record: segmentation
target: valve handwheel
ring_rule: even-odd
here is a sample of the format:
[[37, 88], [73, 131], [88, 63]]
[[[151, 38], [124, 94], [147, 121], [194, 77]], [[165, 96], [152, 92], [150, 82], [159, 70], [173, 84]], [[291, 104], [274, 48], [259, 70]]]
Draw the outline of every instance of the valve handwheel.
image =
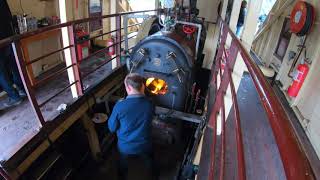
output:
[[183, 25], [183, 29], [184, 33], [187, 33], [185, 34], [189, 35], [193, 34], [196, 30], [197, 29], [193, 26], [187, 25]]

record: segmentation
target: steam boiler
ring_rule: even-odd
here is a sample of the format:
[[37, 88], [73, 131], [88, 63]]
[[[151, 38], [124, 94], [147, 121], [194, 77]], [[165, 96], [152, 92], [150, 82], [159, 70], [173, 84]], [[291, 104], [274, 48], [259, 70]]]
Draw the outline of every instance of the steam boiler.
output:
[[[148, 29], [143, 28], [142, 31], [145, 36], [137, 42], [130, 52], [126, 62], [129, 73], [137, 73], [145, 78], [146, 94], [152, 100], [156, 107], [155, 117], [152, 122], [152, 136], [155, 159], [161, 172], [162, 171], [173, 170], [180, 179], [188, 179], [194, 172], [191, 160], [195, 154], [197, 145], [200, 141], [200, 137], [201, 130], [204, 126], [204, 121], [202, 115], [204, 105], [206, 90], [208, 82], [202, 83], [206, 78], [202, 75], [205, 70], [201, 69], [202, 51], [206, 36], [206, 32], [202, 21], [197, 18], [196, 14], [190, 15], [190, 12], [181, 7], [178, 13], [176, 8], [173, 12], [169, 11], [165, 12], [166, 17], [158, 16], [159, 23], [160, 27], [158, 32], [154, 33], [148, 33]], [[168, 167], [167, 164], [173, 164], [174, 167]], [[152, 22], [157, 23], [157, 20]], [[205, 84], [203, 89], [202, 84]]]
[[180, 111], [184, 111], [187, 102], [186, 101], [191, 89], [194, 79], [195, 49], [196, 42], [193, 37], [184, 33], [181, 29], [178, 28], [173, 31], [161, 31], [147, 37], [138, 43], [133, 49], [131, 54], [129, 68], [130, 72], [139, 74], [145, 77], [147, 93], [151, 96], [155, 104], [163, 107]]

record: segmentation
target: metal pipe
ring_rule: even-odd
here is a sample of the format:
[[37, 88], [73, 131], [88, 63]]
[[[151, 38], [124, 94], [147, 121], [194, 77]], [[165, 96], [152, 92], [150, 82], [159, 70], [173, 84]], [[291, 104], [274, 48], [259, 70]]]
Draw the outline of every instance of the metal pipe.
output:
[[191, 97], [189, 106], [187, 112], [191, 112], [193, 103], [194, 102], [195, 92], [196, 87], [196, 83], [193, 83], [191, 91]]
[[[135, 26], [139, 26], [143, 23], [136, 23], [134, 24], [126, 26], [129, 27], [127, 28]], [[123, 28], [122, 27], [122, 29], [123, 29]]]
[[48, 80], [52, 79], [57, 77], [66, 71], [70, 68], [76, 64], [72, 64], [72, 65], [65, 67], [57, 71], [42, 79], [36, 82], [35, 86], [37, 87], [43, 84], [48, 82]]
[[[118, 30], [116, 33], [116, 43], [117, 41], [116, 52], [117, 57], [116, 59], [117, 63], [116, 65], [117, 67], [120, 66], [121, 62], [120, 63], [121, 53], [121, 42], [122, 44], [121, 37], [121, 30]], [[121, 21], [122, 17], [121, 19], [121, 16], [116, 16], [116, 29], [121, 29], [122, 26], [121, 25], [122, 22]], [[113, 70], [113, 67], [112, 68]]]
[[303, 41], [300, 47], [299, 46], [299, 51], [297, 55], [295, 57], [291, 65], [290, 69], [287, 74], [287, 76], [292, 78], [294, 77], [290, 74], [292, 73], [294, 68], [295, 68], [298, 61], [301, 55], [303, 50], [307, 51], [305, 50], [306, 46], [305, 46], [308, 34], [307, 36], [306, 34], [303, 38]]
[[98, 54], [108, 50], [108, 48], [115, 46], [119, 44], [118, 42], [117, 42], [113, 44], [104, 48], [99, 50], [92, 53], [86, 57], [80, 60], [80, 61], [84, 61], [89, 59]]
[[192, 113], [195, 113], [196, 111], [196, 109], [198, 105], [200, 98], [200, 94], [201, 90], [199, 88], [196, 94], [195, 101]]
[[81, 77], [84, 78], [86, 77], [97, 70], [98, 69], [100, 68], [109, 62], [118, 57], [120, 56], [118, 55], [108, 60], [101, 64], [96, 68], [90, 71], [86, 74]]
[[87, 41], [95, 39], [99, 37], [104, 36], [108, 34], [114, 33], [115, 32], [119, 30], [117, 29], [112, 31], [111, 31], [97, 35], [89, 38], [90, 39], [79, 40], [74, 43], [76, 44], [80, 44]]
[[34, 63], [47, 57], [62, 51], [69, 48], [73, 47], [73, 45], [68, 45], [70, 46], [65, 47], [49, 53], [40, 57], [34, 59], [30, 61], [25, 63], [26, 65], [30, 65]]
[[202, 29], [202, 25], [200, 24], [188, 22], [182, 21], [176, 21], [177, 24], [182, 24], [186, 25], [195, 26], [198, 28], [197, 40], [196, 45], [196, 57], [198, 57], [198, 53], [199, 49], [200, 41]]
[[76, 81], [72, 83], [67, 86], [54, 95], [49, 98], [40, 104], [39, 107], [42, 107], [50, 101], [56, 97], [69, 88], [73, 85], [77, 83], [79, 81]]
[[124, 37], [125, 39], [124, 38], [125, 42], [125, 51], [128, 50], [128, 45], [129, 47], [128, 41], [128, 37], [127, 39], [128, 35], [128, 15], [124, 16], [124, 22], [123, 20], [124, 25], [123, 29], [124, 27]]

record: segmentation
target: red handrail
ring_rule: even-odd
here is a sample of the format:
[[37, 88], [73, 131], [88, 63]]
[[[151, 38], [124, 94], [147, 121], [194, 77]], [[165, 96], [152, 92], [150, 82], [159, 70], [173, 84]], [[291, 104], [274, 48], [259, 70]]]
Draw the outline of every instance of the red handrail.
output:
[[[117, 65], [120, 65], [121, 49], [121, 43], [125, 40], [121, 40], [121, 30], [123, 29], [122, 25], [121, 16], [132, 14], [151, 12], [156, 12], [162, 9], [157, 9], [155, 10], [133, 11], [94, 17], [87, 18], [68, 22], [47, 27], [42, 28], [29, 32], [19, 35], [14, 36], [4, 39], [0, 40], [0, 48], [10, 45], [12, 46], [22, 82], [26, 91], [29, 100], [36, 117], [40, 123], [42, 128], [47, 128], [47, 124], [44, 118], [40, 108], [67, 89], [74, 85], [78, 86], [77, 87], [77, 92], [80, 97], [83, 93], [83, 89], [82, 80], [84, 78], [115, 58], [117, 58]], [[83, 76], [82, 77], [79, 68], [80, 63], [78, 55], [76, 46], [79, 42], [75, 41], [75, 34], [74, 32], [76, 24], [86, 23], [92, 21], [101, 20], [105, 18], [116, 18], [116, 29], [90, 38], [87, 40], [91, 40], [110, 33], [116, 33], [116, 42], [112, 45], [107, 47], [102, 50], [92, 54], [90, 57], [102, 52], [114, 45], [116, 49], [116, 56], [112, 58], [107, 60], [101, 64], [93, 70]], [[26, 67], [47, 57], [65, 50], [70, 48], [72, 64], [50, 75], [45, 77], [43, 80], [38, 82], [38, 84], [46, 83], [49, 79], [54, 78], [67, 70], [67, 69], [72, 68], [74, 73], [75, 80], [66, 87], [40, 104], [37, 101], [35, 94], [35, 85], [31, 84]], [[70, 44], [66, 47], [61, 48], [46, 54], [34, 59], [29, 62], [25, 62], [25, 57], [21, 48], [21, 40], [29, 37], [50, 31], [57, 30], [55, 29], [68, 28]], [[0, 168], [0, 177], [4, 177], [6, 179], [11, 179], [1, 167]], [[140, 25], [138, 24], [128, 25], [131, 27]], [[133, 36], [129, 37], [132, 38]]]
[[[237, 55], [239, 52], [250, 74], [266, 113], [274, 135], [280, 154], [287, 180], [298, 180], [314, 179], [314, 175], [306, 155], [301, 148], [293, 128], [279, 100], [272, 89], [271, 85], [268, 83], [260, 69], [254, 62], [254, 61], [238, 39], [223, 20], [220, 19], [220, 25], [221, 29], [220, 38], [220, 45], [217, 53], [215, 62], [212, 68], [212, 81], [217, 89], [218, 81], [217, 75], [220, 75], [220, 84], [216, 92], [216, 99], [211, 111], [209, 122], [209, 128], [213, 128], [213, 139], [211, 153], [211, 159], [209, 171], [209, 179], [214, 179], [214, 164], [216, 137], [216, 124], [218, 112], [222, 111], [221, 118], [225, 122], [225, 117], [224, 110], [225, 110], [223, 98], [229, 84], [230, 85], [231, 91], [236, 129], [237, 154], [238, 164], [238, 179], [246, 179], [245, 162], [243, 147], [239, 108], [237, 102], [236, 92], [231, 74], [233, 70]], [[225, 127], [224, 122], [222, 122], [221, 150], [220, 169], [220, 179], [224, 179], [225, 133]], [[230, 56], [225, 51], [225, 45], [227, 36], [231, 37]], [[221, 62], [224, 57], [226, 61], [226, 64], [224, 68], [221, 67]]]

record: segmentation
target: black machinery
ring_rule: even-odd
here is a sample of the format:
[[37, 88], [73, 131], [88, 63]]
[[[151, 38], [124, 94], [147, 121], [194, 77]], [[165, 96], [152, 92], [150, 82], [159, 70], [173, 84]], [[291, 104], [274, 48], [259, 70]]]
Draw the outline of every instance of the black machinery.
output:
[[[184, 154], [181, 160], [178, 177], [182, 179], [188, 179], [194, 176], [195, 172], [192, 160], [195, 155], [205, 121], [200, 118], [190, 114], [196, 114], [201, 115], [203, 111], [204, 99], [208, 82], [203, 83], [200, 81], [208, 81], [203, 76], [204, 71], [201, 67], [202, 63], [202, 52], [206, 35], [202, 22], [194, 14], [184, 13], [183, 9], [178, 9], [178, 13], [171, 9], [166, 12], [166, 17], [163, 17], [159, 22], [162, 28], [159, 32], [153, 34], [146, 37], [136, 44], [132, 51], [127, 59], [127, 68], [130, 73], [137, 73], [143, 76], [146, 80], [146, 93], [153, 101], [156, 106], [167, 109], [160, 112], [155, 111], [158, 116], [153, 122], [153, 132], [156, 139], [162, 139], [160, 144], [164, 145], [169, 153], [167, 154], [174, 154], [175, 149], [183, 147], [180, 155]], [[193, 121], [193, 118], [197, 118], [197, 122]], [[201, 88], [201, 83], [206, 86]], [[194, 116], [191, 118], [187, 117]]]
[[146, 86], [149, 93], [153, 98], [157, 105], [176, 110], [183, 111], [185, 107], [186, 99], [188, 95], [188, 90], [190, 90], [193, 83], [193, 70], [195, 58], [195, 41], [186, 37], [183, 37], [184, 33], [168, 32], [159, 32], [146, 38], [136, 45], [132, 51], [131, 60], [130, 71], [140, 74], [146, 78]]

